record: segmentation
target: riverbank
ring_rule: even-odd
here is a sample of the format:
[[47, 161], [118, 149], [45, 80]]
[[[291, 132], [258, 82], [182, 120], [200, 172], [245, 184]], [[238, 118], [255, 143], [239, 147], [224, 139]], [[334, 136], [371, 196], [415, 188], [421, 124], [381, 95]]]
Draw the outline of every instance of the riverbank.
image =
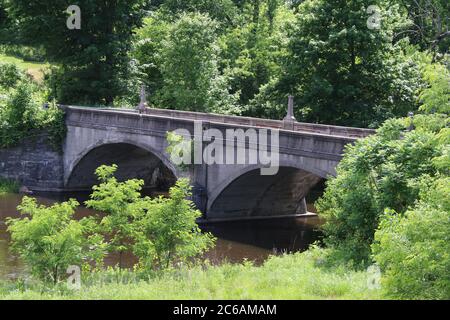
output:
[[319, 250], [314, 250], [294, 254], [272, 257], [259, 267], [254, 266], [249, 263], [239, 264], [224, 264], [219, 266], [197, 267], [186, 269], [168, 271], [146, 280], [139, 280], [135, 278], [136, 273], [128, 272], [121, 274], [117, 271], [105, 271], [83, 280], [81, 291], [72, 291], [57, 289], [45, 289], [41, 286], [16, 285], [11, 282], [3, 282], [0, 286], [0, 299], [80, 299], [84, 300], [101, 299], [140, 299], [144, 300], [163, 299], [180, 299], [185, 300], [208, 299], [365, 299], [369, 300], [382, 298], [381, 289], [370, 289], [367, 284], [368, 273], [361, 271], [356, 271], [343, 267], [326, 267], [320, 264], [322, 258]]

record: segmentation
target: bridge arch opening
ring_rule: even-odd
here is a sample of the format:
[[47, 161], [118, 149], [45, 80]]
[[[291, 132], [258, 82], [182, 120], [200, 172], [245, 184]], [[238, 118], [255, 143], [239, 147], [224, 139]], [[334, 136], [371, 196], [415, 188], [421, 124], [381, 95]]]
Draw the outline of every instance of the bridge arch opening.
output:
[[239, 176], [228, 184], [216, 195], [211, 200], [207, 215], [208, 219], [226, 219], [281, 216], [290, 216], [298, 214], [306, 214], [308, 210], [306, 199], [309, 195], [311, 190], [314, 190], [313, 198], [317, 198], [317, 193], [319, 193], [325, 179], [318, 175], [299, 168], [285, 166], [279, 168], [277, 175], [267, 176], [261, 175], [259, 168], [248, 171]]
[[78, 190], [82, 191], [89, 190], [98, 183], [95, 171], [99, 166], [116, 164], [118, 167], [115, 177], [120, 181], [124, 181], [130, 179], [141, 179], [145, 181], [144, 189], [151, 190], [165, 191], [176, 182], [176, 174], [173, 169], [169, 168], [163, 160], [152, 152], [142, 147], [128, 143], [108, 143], [92, 148], [78, 159], [70, 173], [66, 183], [66, 190]]

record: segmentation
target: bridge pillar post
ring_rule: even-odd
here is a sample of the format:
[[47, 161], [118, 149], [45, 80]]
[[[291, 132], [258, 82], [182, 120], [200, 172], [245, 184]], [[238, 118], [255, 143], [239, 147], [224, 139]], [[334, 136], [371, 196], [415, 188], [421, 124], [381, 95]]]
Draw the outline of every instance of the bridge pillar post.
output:
[[207, 167], [204, 163], [200, 165], [194, 165], [192, 177], [192, 182], [193, 187], [192, 194], [193, 201], [198, 209], [203, 213], [203, 218], [206, 218], [207, 212], [208, 193], [207, 176]]
[[295, 214], [305, 214], [309, 211], [307, 211], [307, 207], [306, 198], [302, 198], [298, 204]]
[[291, 95], [289, 95], [288, 100], [288, 104], [287, 115], [284, 117], [283, 122], [283, 128], [289, 130], [294, 130], [294, 124], [296, 121], [296, 119], [294, 115], [294, 97]]

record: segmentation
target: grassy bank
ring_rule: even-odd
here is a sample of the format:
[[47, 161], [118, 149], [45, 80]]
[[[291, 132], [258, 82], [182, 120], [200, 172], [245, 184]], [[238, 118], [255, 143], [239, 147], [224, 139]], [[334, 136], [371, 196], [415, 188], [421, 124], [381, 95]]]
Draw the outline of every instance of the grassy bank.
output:
[[11, 284], [3, 284], [0, 288], [0, 298], [5, 299], [378, 299], [382, 297], [379, 289], [369, 289], [367, 285], [367, 273], [354, 271], [341, 267], [329, 269], [319, 265], [320, 258], [313, 253], [307, 252], [270, 258], [263, 266], [257, 267], [247, 264], [236, 265], [226, 264], [221, 266], [197, 267], [186, 270], [176, 270], [164, 273], [146, 280], [130, 280], [130, 273], [119, 275], [117, 271], [113, 272], [105, 272], [92, 276], [90, 280], [84, 279], [81, 291], [72, 291], [52, 289], [48, 290], [25, 288], [20, 291]]
[[1, 53], [0, 52], [0, 61], [6, 63], [13, 63], [19, 68], [32, 76], [35, 81], [39, 82], [43, 80], [44, 74], [45, 69], [49, 67], [50, 65], [46, 63], [36, 62], [30, 62], [26, 61], [21, 58]]
[[19, 184], [16, 182], [6, 179], [0, 178], [0, 195], [2, 195], [8, 193], [18, 193], [19, 189]]

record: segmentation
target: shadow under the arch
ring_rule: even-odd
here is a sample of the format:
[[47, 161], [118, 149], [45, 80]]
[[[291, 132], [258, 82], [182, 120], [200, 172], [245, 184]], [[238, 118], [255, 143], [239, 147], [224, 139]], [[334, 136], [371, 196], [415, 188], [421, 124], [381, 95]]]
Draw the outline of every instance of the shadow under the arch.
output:
[[70, 192], [85, 192], [91, 190], [92, 186], [99, 183], [95, 174], [95, 170], [102, 165], [112, 165], [114, 164], [118, 166], [115, 176], [119, 181], [124, 181], [130, 179], [140, 179], [144, 180], [145, 188], [152, 190], [167, 191], [176, 181], [175, 175], [170, 169], [166, 167], [162, 160], [155, 155], [148, 151], [135, 145], [124, 143], [115, 143], [100, 146], [87, 153], [77, 164], [72, 171], [64, 190]]

